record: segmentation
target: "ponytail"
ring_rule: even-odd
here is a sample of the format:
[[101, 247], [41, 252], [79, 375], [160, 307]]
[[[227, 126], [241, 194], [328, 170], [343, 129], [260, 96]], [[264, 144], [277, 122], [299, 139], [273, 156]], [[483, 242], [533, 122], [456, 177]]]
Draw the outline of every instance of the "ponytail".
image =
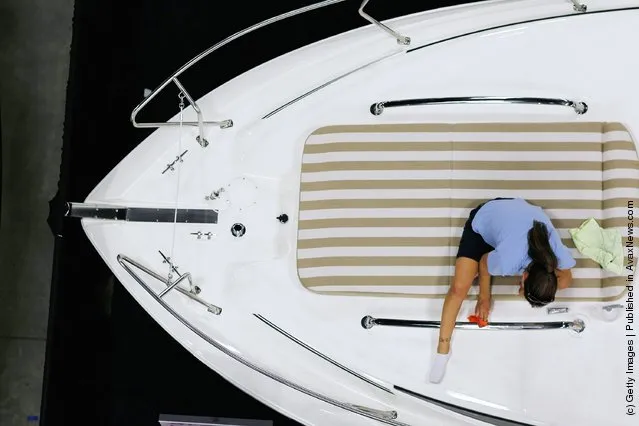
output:
[[528, 275], [524, 282], [524, 296], [533, 307], [541, 307], [553, 301], [557, 290], [557, 278], [555, 272], [558, 266], [558, 260], [550, 245], [548, 228], [544, 223], [537, 221], [533, 221], [533, 225], [528, 234], [528, 255], [532, 260], [526, 269]]
[[528, 234], [528, 256], [531, 258], [532, 262], [544, 266], [547, 272], [554, 272], [557, 268], [558, 262], [557, 258], [550, 245], [548, 229], [544, 223], [537, 221], [533, 221], [533, 225]]

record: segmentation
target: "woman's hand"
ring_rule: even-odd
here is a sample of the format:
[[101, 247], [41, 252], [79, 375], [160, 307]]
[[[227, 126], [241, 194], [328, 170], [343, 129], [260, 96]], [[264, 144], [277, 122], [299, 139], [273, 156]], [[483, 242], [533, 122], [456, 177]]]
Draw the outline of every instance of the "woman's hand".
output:
[[478, 298], [475, 310], [475, 315], [477, 315], [480, 319], [484, 321], [488, 321], [488, 317], [490, 312], [491, 306], [491, 296], [485, 296], [480, 295]]
[[556, 269], [555, 272], [557, 279], [557, 289], [559, 290], [569, 288], [572, 282], [572, 274], [571, 269], [564, 270]]

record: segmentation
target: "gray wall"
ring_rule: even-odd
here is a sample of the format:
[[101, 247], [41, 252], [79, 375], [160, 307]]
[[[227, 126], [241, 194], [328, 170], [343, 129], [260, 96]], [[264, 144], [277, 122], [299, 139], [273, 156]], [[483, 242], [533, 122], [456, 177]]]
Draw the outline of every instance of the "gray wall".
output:
[[28, 415], [39, 415], [41, 397], [53, 249], [53, 237], [47, 225], [48, 202], [56, 193], [60, 165], [66, 88], [68, 75], [73, 8], [74, 0], [0, 0], [0, 103], [2, 126], [2, 204], [0, 228], [0, 269], [2, 276], [0, 283], [0, 426], [24, 426]]

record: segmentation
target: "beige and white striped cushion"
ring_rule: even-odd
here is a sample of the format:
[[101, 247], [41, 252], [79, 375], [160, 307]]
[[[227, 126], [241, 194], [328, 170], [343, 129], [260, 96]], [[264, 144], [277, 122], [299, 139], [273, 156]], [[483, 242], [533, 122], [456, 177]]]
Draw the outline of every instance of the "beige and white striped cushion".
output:
[[[574, 247], [567, 230], [578, 226], [589, 217], [595, 217], [603, 227], [618, 227], [627, 235], [627, 206], [629, 201], [639, 202], [639, 163], [634, 143], [627, 129], [621, 123], [487, 123], [449, 124], [424, 124], [347, 125], [323, 127], [312, 133], [306, 142], [302, 161], [297, 263], [300, 280], [305, 287], [319, 293], [441, 298], [445, 296], [453, 274], [455, 257], [463, 226], [471, 209], [480, 203], [494, 197], [520, 197], [544, 208], [577, 260], [573, 287], [559, 292], [557, 300], [613, 300], [623, 295], [625, 277], [615, 277], [579, 253]], [[493, 294], [502, 299], [514, 300], [518, 289], [513, 277], [494, 279]]]

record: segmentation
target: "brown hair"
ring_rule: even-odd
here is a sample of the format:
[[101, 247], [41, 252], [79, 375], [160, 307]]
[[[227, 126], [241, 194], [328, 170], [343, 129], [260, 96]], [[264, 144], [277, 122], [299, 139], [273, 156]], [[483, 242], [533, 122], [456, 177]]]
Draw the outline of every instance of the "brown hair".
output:
[[537, 221], [533, 221], [533, 225], [528, 234], [528, 255], [532, 260], [526, 269], [528, 275], [524, 281], [524, 296], [533, 307], [542, 307], [554, 300], [557, 289], [557, 278], [555, 272], [558, 265], [558, 260], [550, 245], [548, 229], [544, 223]]

